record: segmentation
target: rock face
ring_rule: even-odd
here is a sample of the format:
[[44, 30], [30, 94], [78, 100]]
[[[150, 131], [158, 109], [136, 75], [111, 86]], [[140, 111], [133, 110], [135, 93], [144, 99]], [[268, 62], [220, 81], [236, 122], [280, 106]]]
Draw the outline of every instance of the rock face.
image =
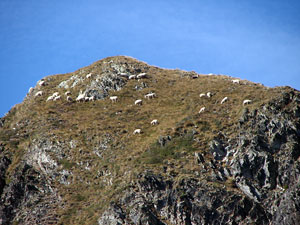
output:
[[[153, 224], [157, 225], [162, 224], [237, 224], [241, 222], [254, 221], [258, 224], [267, 224], [269, 215], [264, 211], [258, 203], [253, 202], [248, 198], [238, 193], [228, 192], [221, 188], [205, 185], [195, 180], [182, 180], [178, 185], [169, 180], [163, 180], [163, 178], [152, 174], [142, 175], [141, 181], [137, 183], [138, 190], [127, 192], [121, 200], [119, 204], [113, 203], [109, 209], [98, 221], [99, 224]], [[130, 211], [125, 213], [128, 207]]]
[[[161, 225], [174, 224], [250, 224], [281, 225], [300, 224], [300, 92], [288, 87], [269, 88], [247, 81], [241, 81], [239, 85], [233, 84], [231, 77], [223, 75], [205, 75], [179, 70], [165, 70], [153, 67], [129, 57], [118, 56], [104, 59], [72, 73], [47, 77], [42, 79], [45, 85], [38, 85], [31, 90], [22, 103], [12, 108], [0, 121], [0, 224], [97, 224], [101, 225], [142, 224]], [[67, 101], [65, 92], [75, 100], [80, 92], [86, 97], [93, 97], [93, 101]], [[136, 99], [143, 99], [147, 93], [157, 93], [157, 98], [146, 99], [140, 107], [133, 104]], [[62, 97], [58, 102], [45, 100], [55, 93]], [[199, 98], [200, 92], [207, 93], [212, 93], [211, 97]], [[225, 104], [218, 104], [225, 96], [231, 100]], [[118, 96], [118, 101], [112, 103], [108, 96]], [[242, 105], [244, 99], [251, 99], [251, 105]], [[150, 122], [156, 118], [160, 123], [152, 127]], [[134, 129], [142, 129], [142, 134], [133, 135]], [[207, 110], [199, 115], [199, 108], [204, 106]], [[34, 97], [39, 90], [44, 95]]]

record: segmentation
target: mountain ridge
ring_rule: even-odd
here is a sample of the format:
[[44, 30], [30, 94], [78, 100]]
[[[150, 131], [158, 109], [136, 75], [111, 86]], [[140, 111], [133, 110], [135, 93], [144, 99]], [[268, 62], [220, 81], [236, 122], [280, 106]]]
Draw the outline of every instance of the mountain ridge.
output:
[[[298, 91], [289, 87], [267, 88], [260, 84], [223, 75], [205, 75], [187, 71], [163, 69], [154, 67], [130, 57], [117, 56], [103, 59], [71, 73], [48, 76], [37, 82], [37, 86], [30, 90], [23, 102], [13, 107], [7, 115], [1, 119], [0, 134], [0, 193], [1, 197], [0, 220], [2, 224], [18, 223], [23, 224], [219, 224], [283, 224], [299, 224], [299, 200], [298, 181], [300, 141], [299, 108], [300, 96]], [[46, 101], [57, 92], [60, 99]], [[148, 93], [156, 93], [156, 98], [144, 98]], [[76, 101], [80, 93], [88, 100]], [[142, 99], [143, 105], [134, 105], [137, 99]], [[251, 105], [242, 104], [245, 99], [251, 100]], [[110, 100], [110, 96], [117, 96], [117, 103]], [[141, 129], [141, 134], [133, 134], [136, 129]], [[156, 119], [159, 123], [152, 126], [151, 121]], [[138, 79], [130, 76], [146, 75]], [[227, 101], [220, 103], [227, 96]], [[204, 111], [199, 113], [204, 106]]]

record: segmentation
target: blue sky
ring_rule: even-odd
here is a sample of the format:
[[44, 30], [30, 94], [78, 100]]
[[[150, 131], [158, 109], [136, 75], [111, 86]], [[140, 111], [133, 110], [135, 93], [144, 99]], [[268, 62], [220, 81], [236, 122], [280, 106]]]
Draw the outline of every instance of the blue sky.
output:
[[199, 73], [208, 73], [225, 74], [260, 83], [270, 87], [287, 85], [300, 90], [300, 0], [294, 0], [222, 0], [192, 0], [186, 1], [172, 0], [116, 0], [112, 1], [92, 0], [81, 1], [77, 0], [50, 1], [46, 0], [0, 0], [0, 117], [4, 115], [12, 106], [22, 101], [30, 87], [35, 85], [38, 80], [47, 75], [71, 72], [105, 57], [117, 55], [127, 55], [157, 66], [165, 68], [177, 68], [187, 70], [193, 70]]

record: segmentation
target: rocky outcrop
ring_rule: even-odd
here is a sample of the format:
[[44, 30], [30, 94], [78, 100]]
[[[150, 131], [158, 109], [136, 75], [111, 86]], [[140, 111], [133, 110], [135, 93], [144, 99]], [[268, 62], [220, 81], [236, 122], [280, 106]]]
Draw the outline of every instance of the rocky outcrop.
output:
[[[0, 119], [0, 224], [151, 224], [156, 225], [169, 224], [263, 224], [300, 224], [300, 193], [300, 93], [288, 87], [269, 88], [246, 81], [239, 84], [232, 84], [232, 77], [213, 75], [209, 76], [177, 70], [165, 70], [147, 65], [129, 57], [110, 57], [69, 74], [48, 77], [43, 79], [45, 85], [39, 84], [30, 91], [23, 103], [15, 106], [5, 117]], [[147, 101], [139, 108], [132, 103], [152, 92], [157, 94], [157, 98]], [[61, 101], [47, 102], [47, 96], [57, 92], [62, 96]], [[113, 94], [119, 97], [117, 102], [95, 101]], [[66, 101], [66, 91], [74, 100], [81, 92], [82, 102]], [[198, 90], [214, 93], [210, 98], [199, 98]], [[225, 95], [231, 100], [227, 104], [218, 104]], [[44, 91], [44, 96], [35, 98], [36, 91]], [[133, 135], [133, 131], [138, 128], [144, 131], [138, 135]], [[154, 126], [149, 123], [155, 118], [161, 122]], [[251, 104], [243, 105], [243, 99], [252, 99]], [[199, 115], [199, 108], [205, 105], [207, 110]], [[93, 97], [90, 103], [84, 97]]]
[[59, 200], [57, 195], [47, 182], [46, 178], [33, 169], [32, 167], [25, 163], [22, 163], [15, 172], [9, 179], [3, 189], [3, 192], [1, 196], [0, 213], [0, 223], [4, 225], [13, 223], [11, 221], [16, 221], [20, 224], [41, 224], [58, 222], [54, 210]]
[[[228, 139], [223, 134], [218, 134], [209, 145], [209, 150], [214, 160], [205, 160], [201, 153], [195, 153], [196, 163], [202, 168], [209, 168], [212, 174], [210, 179], [199, 181], [188, 178], [176, 182], [170, 177], [168, 178], [154, 173], [141, 174], [138, 183], [134, 183], [119, 202], [115, 203], [98, 219], [98, 224], [240, 224], [299, 224], [299, 194], [300, 150], [299, 146], [300, 140], [300, 122], [295, 105], [299, 104], [300, 96], [291, 91], [287, 94], [286, 92], [279, 98], [253, 111], [245, 110], [239, 122], [239, 129], [236, 137]], [[163, 148], [171, 138], [162, 135], [157, 141]], [[228, 179], [232, 181], [230, 189], [228, 185]]]
[[238, 224], [242, 222], [247, 223], [246, 221], [258, 224], [268, 224], [270, 215], [264, 211], [260, 205], [247, 197], [235, 192], [230, 192], [223, 188], [212, 185], [208, 185], [204, 183], [191, 179], [182, 179], [179, 183], [175, 184], [174, 182], [159, 175], [149, 174], [143, 174], [140, 181], [130, 188], [132, 189], [126, 193], [119, 203], [115, 203], [98, 219], [98, 224], [152, 224], [156, 225], [167, 224]]

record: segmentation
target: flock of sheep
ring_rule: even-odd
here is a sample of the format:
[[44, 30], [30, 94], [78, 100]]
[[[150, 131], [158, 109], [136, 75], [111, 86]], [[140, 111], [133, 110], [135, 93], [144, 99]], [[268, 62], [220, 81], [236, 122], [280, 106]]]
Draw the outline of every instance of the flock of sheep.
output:
[[[204, 93], [202, 93], [199, 95], [201, 99], [203, 97], [208, 97], [208, 98], [212, 97], [212, 93], [211, 92], [207, 92], [206, 94]], [[246, 99], [243, 101], [243, 105], [249, 104], [253, 101], [252, 100]], [[229, 100], [229, 99], [227, 96], [223, 98], [220, 103], [223, 104]], [[240, 84], [240, 80], [236, 79], [231, 81], [233, 82], [232, 83], [236, 84]], [[199, 114], [204, 112], [205, 111], [205, 107], [203, 107], [199, 110]]]
[[[80, 91], [78, 96], [76, 99], [77, 102], [89, 101], [93, 101], [95, 100], [95, 96], [91, 96], [89, 97], [84, 95], [86, 94], [81, 91]], [[46, 102], [51, 101], [57, 101], [62, 99], [62, 98], [59, 94], [59, 92], [55, 92], [47, 98]], [[129, 80], [134, 79], [139, 79], [146, 78], [148, 74], [144, 73], [141, 73], [137, 75], [130, 75], [128, 78]], [[68, 91], [63, 94], [66, 96], [66, 100], [69, 102], [73, 102], [73, 100], [70, 95], [71, 95], [71, 91]], [[157, 97], [155, 93], [151, 92], [143, 96], [147, 99], [153, 99], [153, 98]], [[212, 93], [210, 92], [206, 92], [208, 93], [203, 93], [199, 94], [200, 98], [206, 97], [210, 98], [212, 97]], [[118, 101], [118, 96], [110, 96], [110, 100], [114, 103]], [[143, 102], [142, 99], [138, 99], [133, 103], [136, 105], [142, 105]], [[133, 133], [134, 134], [141, 134], [143, 130], [139, 129], [135, 129]], [[252, 101], [248, 99], [243, 100], [243, 105], [250, 104]], [[223, 104], [229, 100], [227, 96], [222, 99], [220, 103]], [[157, 125], [159, 120], [155, 119], [151, 121], [151, 125]], [[43, 91], [40, 91], [36, 92], [35, 97], [41, 96], [43, 95]], [[46, 82], [42, 80], [37, 84], [40, 86], [45, 86]], [[235, 84], [240, 84], [240, 80], [236, 79], [231, 81]], [[199, 114], [203, 113], [205, 110], [205, 106], [199, 110]], [[92, 74], [90, 73], [86, 75], [87, 79], [91, 78]], [[28, 93], [31, 93], [33, 89], [34, 88], [30, 88]], [[121, 74], [121, 76], [123, 75], [125, 74]]]

